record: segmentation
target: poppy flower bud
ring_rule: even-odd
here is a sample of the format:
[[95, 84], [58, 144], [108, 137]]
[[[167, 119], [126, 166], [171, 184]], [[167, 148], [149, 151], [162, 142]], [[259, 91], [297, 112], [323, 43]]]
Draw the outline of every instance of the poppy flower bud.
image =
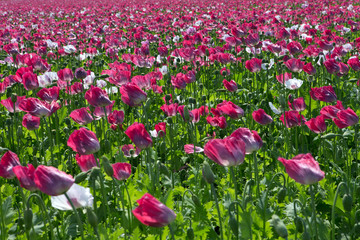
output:
[[281, 237], [287, 239], [288, 235], [288, 232], [286, 227], [282, 220], [276, 215], [273, 215], [271, 220], [271, 224], [277, 234]]
[[215, 182], [215, 177], [213, 172], [209, 164], [205, 161], [203, 164], [202, 173], [204, 179], [207, 183], [212, 184]]
[[287, 191], [286, 188], [283, 187], [278, 193], [277, 198], [278, 198], [278, 202], [281, 203], [283, 202], [286, 196]]
[[347, 194], [346, 193], [343, 197], [342, 201], [343, 205], [345, 211], [350, 212], [352, 209], [353, 200], [351, 196], [352, 195]]
[[167, 167], [163, 163], [159, 162], [158, 162], [159, 170], [160, 168], [160, 173], [165, 174], [163, 175], [169, 176], [169, 172], [170, 173]]
[[114, 171], [113, 168], [110, 163], [107, 157], [103, 156], [102, 159], [102, 164], [104, 168], [105, 173], [109, 176], [112, 177], [114, 175]]
[[98, 223], [98, 219], [95, 213], [89, 208], [87, 208], [87, 218], [90, 225], [95, 229], [97, 228]]
[[12, 93], [11, 96], [11, 100], [13, 103], [17, 102], [17, 100], [18, 98], [16, 93]]
[[98, 167], [94, 167], [91, 169], [90, 178], [92, 180], [93, 180], [97, 178], [99, 175], [100, 177], [101, 171], [102, 170]]
[[229, 225], [232, 231], [235, 236], [238, 236], [239, 234], [238, 222], [237, 221], [232, 213], [230, 213], [229, 221]]
[[147, 192], [142, 198], [136, 202], [140, 205], [132, 211], [134, 215], [139, 221], [145, 225], [153, 227], [163, 227], [169, 224], [175, 220], [176, 216], [173, 210], [167, 207], [159, 201], [154, 197]]
[[83, 172], [79, 173], [79, 174], [75, 176], [75, 183], [78, 184], [82, 182], [87, 178], [88, 174], [88, 172]]
[[29, 208], [24, 211], [24, 220], [25, 228], [27, 231], [30, 230], [33, 224], [33, 213], [31, 208]]
[[196, 207], [200, 207], [201, 205], [201, 203], [199, 199], [196, 195], [192, 195], [192, 200], [194, 203]]
[[302, 218], [297, 216], [294, 220], [295, 226], [296, 226], [296, 230], [301, 233], [303, 232], [303, 223]]
[[187, 237], [189, 240], [193, 240], [194, 238], [194, 232], [193, 228], [188, 228], [187, 231]]

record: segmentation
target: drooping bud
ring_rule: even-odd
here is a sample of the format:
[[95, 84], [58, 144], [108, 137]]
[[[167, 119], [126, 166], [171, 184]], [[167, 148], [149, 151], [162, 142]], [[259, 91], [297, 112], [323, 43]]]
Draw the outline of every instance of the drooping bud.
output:
[[215, 179], [214, 173], [213, 172], [208, 162], [205, 161], [203, 164], [202, 173], [203, 177], [206, 182], [210, 184], [214, 183]]

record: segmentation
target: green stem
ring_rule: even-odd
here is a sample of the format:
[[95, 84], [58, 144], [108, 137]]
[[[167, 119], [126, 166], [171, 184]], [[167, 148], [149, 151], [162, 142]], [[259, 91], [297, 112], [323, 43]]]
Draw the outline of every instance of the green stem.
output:
[[218, 201], [216, 191], [213, 183], [211, 183], [211, 190], [212, 190], [215, 201], [218, 214], [220, 228], [220, 232], [221, 240], [223, 240], [224, 239], [223, 234], [223, 230], [222, 223], [221, 214]]
[[312, 206], [312, 223], [315, 229], [315, 240], [319, 239], [318, 238], [317, 224], [316, 215], [316, 210], [315, 201], [313, 185], [310, 185], [311, 198]]
[[334, 232], [335, 228], [335, 208], [339, 191], [342, 186], [346, 186], [346, 183], [342, 182], [338, 185], [335, 195], [335, 196], [332, 207], [331, 218], [331, 240], [335, 240], [335, 230]]
[[[36, 197], [38, 199], [43, 212], [44, 212], [46, 217], [49, 224], [50, 230], [50, 238], [48, 239], [54, 239], [53, 231], [53, 227], [51, 222], [50, 217], [47, 211], [44, 203], [42, 199], [39, 194], [34, 193], [29, 195], [27, 202], [27, 208], [30, 208], [30, 200], [32, 197]], [[44, 224], [45, 230], [46, 234], [47, 233], [47, 229], [46, 224]]]
[[67, 194], [68, 193], [64, 193], [65, 196], [69, 202], [74, 212], [77, 219], [81, 234], [81, 238], [84, 239], [84, 234], [83, 225], [79, 215], [72, 201]]
[[258, 168], [257, 161], [256, 152], [254, 152], [253, 155], [254, 164], [255, 176], [255, 181], [257, 185], [256, 192], [256, 197], [259, 198], [260, 194], [259, 183]]
[[[175, 240], [173, 229], [172, 230], [171, 224], [167, 225], [169, 226], [169, 229], [171, 234], [172, 240]], [[161, 240], [161, 236], [160, 234], [160, 238]]]

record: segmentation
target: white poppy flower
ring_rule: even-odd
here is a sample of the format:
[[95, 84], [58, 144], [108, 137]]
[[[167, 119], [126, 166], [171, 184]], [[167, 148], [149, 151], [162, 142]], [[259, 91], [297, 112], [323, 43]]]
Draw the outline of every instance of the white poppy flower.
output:
[[291, 78], [293, 79], [289, 79], [288, 81], [285, 81], [285, 87], [288, 89], [293, 90], [297, 89], [301, 87], [303, 83], [303, 81], [295, 78]]
[[275, 115], [276, 114], [281, 114], [281, 111], [276, 108], [271, 101], [270, 103], [269, 101], [269, 106]]
[[[73, 184], [72, 186], [67, 192], [68, 197], [70, 198], [75, 207], [75, 208], [90, 207], [92, 208], [93, 204], [93, 197], [91, 193], [89, 188], [85, 188], [77, 184]], [[64, 194], [57, 196], [51, 196], [51, 203], [52, 207], [53, 207], [60, 210], [72, 210], [72, 208], [70, 202], [69, 202]]]

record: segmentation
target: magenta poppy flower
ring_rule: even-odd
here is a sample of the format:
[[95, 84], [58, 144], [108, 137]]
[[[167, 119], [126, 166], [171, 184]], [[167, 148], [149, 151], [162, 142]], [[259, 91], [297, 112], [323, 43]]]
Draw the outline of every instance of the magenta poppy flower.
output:
[[207, 122], [208, 123], [212, 126], [216, 127], [220, 127], [221, 129], [225, 129], [227, 126], [227, 122], [225, 117], [223, 116], [217, 116], [213, 117], [209, 116], [206, 118]]
[[37, 94], [37, 96], [43, 100], [48, 102], [57, 101], [59, 97], [59, 94], [60, 88], [56, 86], [49, 88], [44, 88], [40, 90]]
[[160, 107], [160, 109], [168, 116], [175, 116], [177, 114], [178, 104], [176, 103], [174, 104], [167, 105], [165, 104]]
[[332, 86], [331, 85], [329, 86], [325, 86], [317, 88], [311, 88], [310, 93], [311, 98], [315, 100], [319, 100], [325, 102], [332, 102], [337, 100], [337, 97], [334, 90]]
[[23, 127], [24, 127], [29, 130], [34, 130], [39, 128], [40, 124], [40, 118], [35, 116], [33, 116], [30, 114], [25, 114], [23, 118], [22, 123]]
[[97, 162], [94, 155], [92, 154], [88, 155], [84, 155], [76, 154], [75, 158], [77, 163], [80, 168], [82, 172], [86, 172], [94, 167], [97, 167]]
[[13, 171], [13, 167], [20, 165], [20, 162], [18, 157], [15, 153], [11, 151], [7, 151], [1, 158], [0, 165], [0, 176], [7, 179], [11, 179], [15, 177], [15, 173]]
[[131, 174], [131, 164], [127, 163], [118, 162], [120, 163], [116, 163], [112, 164], [114, 175], [113, 173], [113, 177], [120, 181], [125, 180], [129, 178]]
[[123, 123], [124, 119], [124, 112], [122, 111], [115, 110], [110, 114], [108, 116], [108, 121], [110, 124], [117, 125], [121, 125]]
[[283, 63], [285, 64], [285, 65], [290, 71], [295, 72], [300, 72], [302, 71], [304, 66], [304, 62], [303, 62], [299, 59], [290, 59]]
[[30, 191], [34, 191], [38, 190], [34, 180], [35, 169], [32, 164], [28, 164], [28, 166], [27, 167], [19, 165], [14, 167], [13, 166], [13, 171], [20, 183], [21, 187], [22, 187]]
[[233, 132], [230, 136], [231, 137], [242, 140], [245, 144], [245, 150], [246, 154], [250, 154], [253, 152], [258, 150], [262, 147], [263, 143], [262, 139], [261, 138], [255, 130], [251, 131], [247, 128], [239, 128]]
[[196, 146], [195, 145], [195, 149], [193, 144], [192, 144], [188, 144], [184, 145], [184, 150], [186, 154], [193, 154], [195, 150], [195, 153], [200, 153], [204, 151], [204, 149], [200, 147]]
[[244, 142], [240, 139], [233, 137], [229, 137], [224, 139], [212, 139], [207, 142], [204, 147], [204, 154], [209, 158], [218, 164], [226, 167], [239, 165], [239, 164], [243, 163], [245, 156], [246, 146]]
[[250, 59], [252, 60], [247, 60], [245, 63], [245, 67], [251, 72], [258, 72], [262, 69], [261, 68], [262, 59], [254, 58]]
[[79, 130], [75, 130], [69, 137], [67, 144], [70, 147], [76, 152], [82, 155], [89, 155], [95, 153], [100, 150], [100, 145], [98, 140], [96, 136], [92, 131], [88, 130], [85, 128], [80, 128]]
[[[286, 122], [286, 127], [288, 128], [292, 128], [297, 126], [301, 126], [305, 123], [306, 119], [296, 111], [287, 111], [285, 112]], [[284, 114], [282, 114], [280, 118], [281, 122], [282, 120], [283, 124], [285, 124], [284, 119]]]
[[37, 75], [31, 72], [27, 72], [22, 75], [22, 82], [26, 90], [33, 90], [38, 88], [39, 87], [39, 83], [37, 77]]
[[72, 111], [69, 116], [77, 123], [81, 125], [85, 125], [91, 123], [93, 121], [93, 117], [91, 115], [88, 111], [88, 108], [84, 107], [83, 108], [77, 109]]
[[324, 116], [326, 119], [330, 119], [337, 118], [337, 112], [341, 111], [339, 110], [344, 110], [344, 108], [341, 101], [338, 100], [336, 105], [330, 106], [332, 105], [323, 107], [320, 111], [320, 114]]
[[166, 133], [166, 124], [165, 122], [161, 122], [155, 125], [155, 130], [157, 134], [157, 138], [158, 137], [160, 138], [165, 137]]
[[337, 118], [333, 118], [334, 123], [340, 128], [343, 128], [357, 124], [359, 122], [359, 118], [355, 112], [350, 108], [349, 108], [345, 110], [339, 110], [336, 115], [337, 115]]
[[305, 110], [306, 109], [306, 105], [304, 99], [305, 98], [299, 97], [301, 98], [294, 99], [292, 103], [292, 105], [289, 101], [288, 103], [290, 110], [294, 110], [300, 112]]
[[29, 98], [22, 100], [19, 105], [19, 109], [32, 115], [38, 117], [50, 116], [52, 113], [51, 105], [50, 105], [47, 103], [36, 98]]
[[84, 68], [77, 68], [75, 71], [75, 78], [82, 80], [82, 79], [86, 78], [88, 74], [87, 73]]
[[305, 123], [311, 131], [312, 131], [318, 134], [321, 133], [325, 132], [327, 128], [325, 121], [325, 117], [322, 115], [321, 115], [311, 119], [310, 120], [305, 122]]
[[146, 193], [141, 199], [136, 202], [140, 205], [132, 211], [134, 215], [139, 221], [145, 225], [153, 227], [163, 227], [169, 224], [175, 220], [176, 214], [169, 208], [148, 193]]
[[238, 87], [235, 81], [234, 80], [228, 81], [225, 79], [224, 78], [223, 83], [224, 87], [229, 91], [231, 92], [235, 92], [238, 88]]
[[351, 57], [347, 62], [348, 65], [355, 71], [360, 71], [360, 62], [358, 58], [359, 57]]
[[229, 101], [224, 100], [223, 102], [217, 105], [216, 110], [218, 110], [219, 111], [221, 115], [228, 115], [230, 118], [235, 119], [239, 119], [239, 118], [244, 116], [244, 110], [240, 107]]
[[301, 184], [305, 184], [305, 185], [317, 183], [325, 177], [325, 173], [321, 170], [317, 161], [315, 161], [311, 154], [307, 153], [308, 154], [300, 154], [289, 160], [279, 157], [278, 160], [283, 164], [288, 175], [297, 182]]
[[284, 84], [284, 80], [285, 82], [291, 79], [292, 77], [292, 73], [287, 73], [287, 72], [283, 74], [281, 74], [276, 76], [277, 81], [282, 84]]
[[14, 111], [16, 112], [20, 112], [19, 106], [20, 102], [26, 98], [26, 96], [17, 96], [17, 99], [15, 105], [15, 111], [14, 108], [14, 104], [12, 100], [11, 101], [11, 97], [7, 98], [8, 99], [1, 100], [1, 103], [9, 112], [14, 113]]
[[40, 191], [48, 195], [53, 196], [57, 196], [66, 193], [74, 183], [75, 181], [73, 177], [61, 171], [54, 167], [50, 166], [47, 166], [39, 165], [35, 171], [34, 176], [34, 180], [37, 187]]
[[299, 42], [295, 41], [290, 42], [288, 45], [287, 43], [287, 48], [292, 55], [296, 54], [301, 52], [303, 48], [302, 49], [302, 45]]
[[271, 116], [267, 114], [266, 113], [263, 109], [260, 109], [253, 111], [252, 116], [254, 120], [255, 121], [260, 124], [262, 125], [266, 125], [271, 123], [273, 120]]
[[311, 62], [310, 62], [306, 64], [305, 64], [303, 68], [304, 72], [305, 72], [310, 75], [315, 75], [316, 73], [316, 68], [314, 67], [313, 66]]
[[178, 89], [184, 89], [187, 85], [186, 80], [187, 82], [186, 75], [182, 73], [178, 73], [175, 78], [173, 75], [171, 78], [171, 82], [174, 87]]
[[59, 79], [66, 82], [71, 82], [73, 79], [74, 78], [72, 70], [68, 68], [64, 68], [66, 69], [60, 69], [57, 73]]
[[124, 103], [132, 107], [139, 106], [141, 106], [143, 102], [145, 102], [147, 98], [147, 93], [142, 90], [137, 85], [133, 83], [129, 83], [120, 87], [121, 98]]
[[146, 131], [145, 126], [141, 123], [134, 122], [131, 126], [129, 126], [125, 132], [125, 133], [132, 141], [136, 146], [136, 147], [140, 149], [144, 149], [152, 146], [152, 140], [148, 132]]
[[132, 144], [126, 144], [128, 145], [123, 145], [121, 148], [122, 152], [123, 152], [125, 157], [136, 157], [140, 154], [141, 150], [140, 148], [136, 148], [136, 150]]
[[335, 59], [329, 59], [325, 61], [324, 60], [324, 65], [327, 70], [330, 74], [336, 74], [340, 71], [340, 67], [338, 63]]
[[104, 107], [112, 104], [112, 103], [107, 94], [106, 91], [98, 87], [94, 87], [93, 84], [90, 89], [85, 93], [85, 98], [88, 102], [91, 105], [95, 107]]

